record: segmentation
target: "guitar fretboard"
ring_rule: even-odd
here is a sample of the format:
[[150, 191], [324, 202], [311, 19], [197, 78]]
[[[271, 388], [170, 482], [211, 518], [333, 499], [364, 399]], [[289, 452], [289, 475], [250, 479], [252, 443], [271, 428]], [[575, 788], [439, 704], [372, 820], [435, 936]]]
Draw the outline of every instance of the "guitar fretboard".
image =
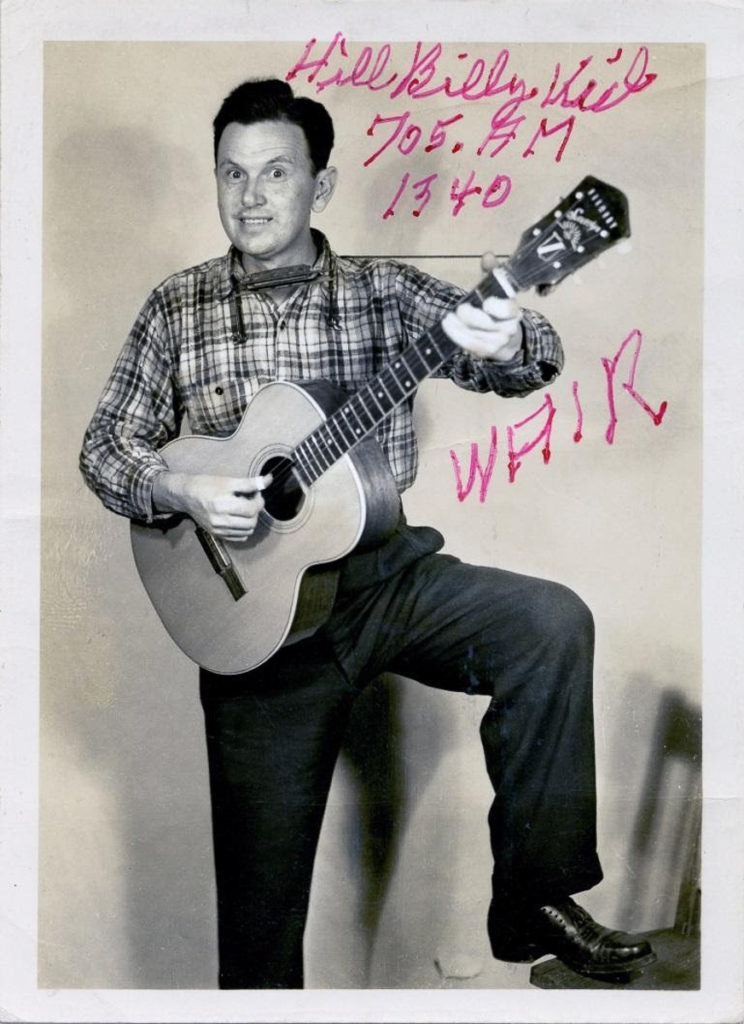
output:
[[[452, 342], [438, 323], [431, 328], [419, 339], [410, 345], [366, 385], [354, 394], [296, 447], [292, 457], [297, 475], [306, 486], [310, 486], [340, 458], [376, 429], [383, 420], [414, 394], [420, 383], [436, 371], [460, 348], [456, 343]], [[479, 307], [489, 295], [506, 297], [506, 293], [494, 275], [489, 273], [464, 300]], [[507, 273], [506, 268], [501, 267], [501, 273]]]
[[[480, 307], [489, 296], [504, 297], [530, 287], [550, 288], [621, 238], [630, 235], [627, 201], [623, 193], [589, 175], [554, 209], [523, 234], [516, 252], [499, 272], [511, 292], [506, 291], [496, 276], [490, 272], [464, 300]], [[310, 486], [339, 459], [373, 431], [398, 406], [410, 399], [421, 382], [441, 367], [459, 348], [437, 324], [407, 348], [369, 383], [353, 395], [297, 446], [291, 458], [295, 474], [305, 486]]]

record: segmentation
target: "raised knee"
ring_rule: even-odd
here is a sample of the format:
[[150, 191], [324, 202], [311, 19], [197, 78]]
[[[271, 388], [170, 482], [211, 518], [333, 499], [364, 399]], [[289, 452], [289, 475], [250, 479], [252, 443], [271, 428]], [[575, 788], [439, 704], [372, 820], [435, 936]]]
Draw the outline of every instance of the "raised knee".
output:
[[581, 597], [568, 587], [562, 584], [545, 581], [542, 587], [536, 610], [540, 631], [556, 640], [566, 643], [572, 640], [583, 642], [594, 642], [594, 619], [591, 610]]

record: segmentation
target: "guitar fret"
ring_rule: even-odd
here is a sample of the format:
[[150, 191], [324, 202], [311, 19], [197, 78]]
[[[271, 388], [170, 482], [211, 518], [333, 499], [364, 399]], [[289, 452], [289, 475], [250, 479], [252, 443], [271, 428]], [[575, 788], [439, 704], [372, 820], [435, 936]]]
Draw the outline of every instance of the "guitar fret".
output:
[[[415, 386], [417, 382], [409, 366], [406, 361], [405, 356], [402, 356], [391, 365], [390, 370], [391, 374], [401, 390], [401, 394], [408, 394]], [[406, 371], [402, 381], [396, 372], [402, 367]]]
[[449, 339], [442, 333], [441, 328], [438, 330], [433, 328], [428, 332], [427, 339], [428, 344], [423, 349], [423, 354], [429, 356], [433, 351], [434, 357], [429, 367], [431, 373], [438, 368], [447, 357], [440, 347], [438, 341], [444, 340], [450, 345]]
[[324, 435], [325, 428], [325, 424], [313, 431], [313, 440], [322, 462], [325, 470], [333, 464], [334, 458], [328, 447], [326, 439]]
[[441, 327], [438, 323], [430, 332], [430, 336], [433, 346], [437, 353], [437, 358], [430, 372], [437, 368], [447, 361], [453, 354], [459, 350], [459, 346], [446, 335]]
[[[392, 398], [386, 388], [383, 378], [383, 374], [380, 374], [374, 386], [372, 385], [367, 386], [364, 390], [374, 401], [382, 413], [384, 418], [390, 410], [394, 405]], [[391, 403], [389, 407], [384, 404], [385, 397]], [[375, 421], [379, 420], [382, 417], [376, 416]], [[381, 392], [379, 388], [383, 389]]]
[[[315, 431], [307, 437], [305, 442], [307, 445], [309, 453], [320, 469], [319, 476], [329, 467], [331, 463], [325, 461], [324, 452], [319, 444]], [[314, 445], [314, 450], [310, 447]]]
[[[378, 417], [369, 410], [365, 401], [365, 393], [369, 393], [368, 387], [359, 391], [349, 402], [349, 406], [362, 427], [364, 434], [368, 433], [375, 426], [378, 421]], [[368, 418], [369, 422], [365, 424], [364, 420], [357, 411], [357, 406], [360, 406], [363, 413]]]
[[[425, 351], [421, 345], [415, 345], [405, 351], [402, 355], [403, 362], [410, 372], [419, 382], [427, 377], [434, 367], [427, 362], [424, 357]], [[410, 362], [411, 357], [415, 357], [423, 367], [423, 373], [414, 370]]]
[[300, 455], [306, 467], [307, 483], [311, 484], [321, 476], [323, 471], [317, 466], [317, 462], [313, 459], [306, 439], [295, 450], [295, 456]]
[[318, 429], [323, 430], [326, 443], [329, 447], [334, 446], [337, 450], [338, 455], [342, 455], [349, 449], [343, 437], [343, 433], [341, 433], [341, 437], [344, 444], [340, 443], [337, 434], [333, 431], [341, 431], [341, 423], [335, 413], [327, 419], [323, 427]]
[[[407, 390], [405, 385], [401, 381], [395, 371], [401, 364], [399, 359], [395, 363], [389, 364], [381, 374], [380, 379], [387, 391], [389, 384], [392, 391], [389, 395], [393, 406], [397, 405], [405, 396], [409, 392], [413, 390], [413, 381], [409, 380]], [[398, 387], [398, 394], [395, 398], [395, 387]], [[383, 381], [386, 376], [388, 378], [387, 382]]]
[[[349, 432], [353, 438], [355, 432], [348, 417], [346, 413], [347, 406], [342, 406], [339, 411], [339, 415], [343, 417], [346, 424], [346, 428]], [[361, 427], [356, 428], [361, 434]]]
[[[389, 405], [385, 410], [386, 415], [396, 406], [402, 396], [401, 386], [391, 366], [387, 365], [381, 372], [378, 377], [378, 381], [384, 390], [388, 399]], [[395, 387], [397, 386], [400, 392], [396, 398]]]
[[352, 412], [351, 403], [347, 403], [338, 410], [338, 412], [343, 418], [345, 422], [351, 438], [361, 438], [364, 432], [360, 426], [354, 427], [352, 425], [347, 414], [347, 409]]

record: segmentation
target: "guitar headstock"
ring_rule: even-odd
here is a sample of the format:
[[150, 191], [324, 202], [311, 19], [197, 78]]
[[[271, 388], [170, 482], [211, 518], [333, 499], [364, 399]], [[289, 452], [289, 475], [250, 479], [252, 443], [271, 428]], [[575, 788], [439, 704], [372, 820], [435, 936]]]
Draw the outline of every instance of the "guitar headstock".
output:
[[535, 286], [543, 294], [566, 277], [605, 251], [621, 239], [631, 235], [627, 200], [622, 191], [588, 175], [551, 211], [522, 234], [516, 251], [509, 261], [506, 269], [520, 291]]

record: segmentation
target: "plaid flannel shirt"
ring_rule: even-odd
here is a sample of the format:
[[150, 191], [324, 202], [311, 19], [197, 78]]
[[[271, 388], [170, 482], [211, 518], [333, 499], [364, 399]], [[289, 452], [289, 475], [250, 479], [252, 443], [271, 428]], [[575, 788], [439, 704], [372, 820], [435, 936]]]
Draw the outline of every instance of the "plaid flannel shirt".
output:
[[[340, 257], [332, 252], [324, 236], [315, 232], [321, 276], [301, 286], [279, 306], [266, 292], [240, 290], [245, 274], [237, 250], [169, 277], [148, 297], [117, 360], [84, 438], [80, 464], [85, 480], [107, 507], [124, 516], [150, 521], [156, 516], [152, 503], [153, 479], [167, 467], [158, 449], [179, 434], [184, 414], [193, 433], [228, 437], [237, 427], [250, 398], [261, 385], [274, 380], [326, 379], [351, 392], [359, 388], [463, 299], [464, 292], [410, 266], [390, 259]], [[563, 358], [560, 340], [550, 325], [538, 312], [524, 311], [522, 350], [507, 364], [477, 359], [461, 350], [436, 373], [467, 389], [509, 396], [528, 393], [550, 382], [562, 370]], [[418, 459], [411, 400], [397, 407], [378, 429], [378, 436], [401, 492], [414, 481]]]

